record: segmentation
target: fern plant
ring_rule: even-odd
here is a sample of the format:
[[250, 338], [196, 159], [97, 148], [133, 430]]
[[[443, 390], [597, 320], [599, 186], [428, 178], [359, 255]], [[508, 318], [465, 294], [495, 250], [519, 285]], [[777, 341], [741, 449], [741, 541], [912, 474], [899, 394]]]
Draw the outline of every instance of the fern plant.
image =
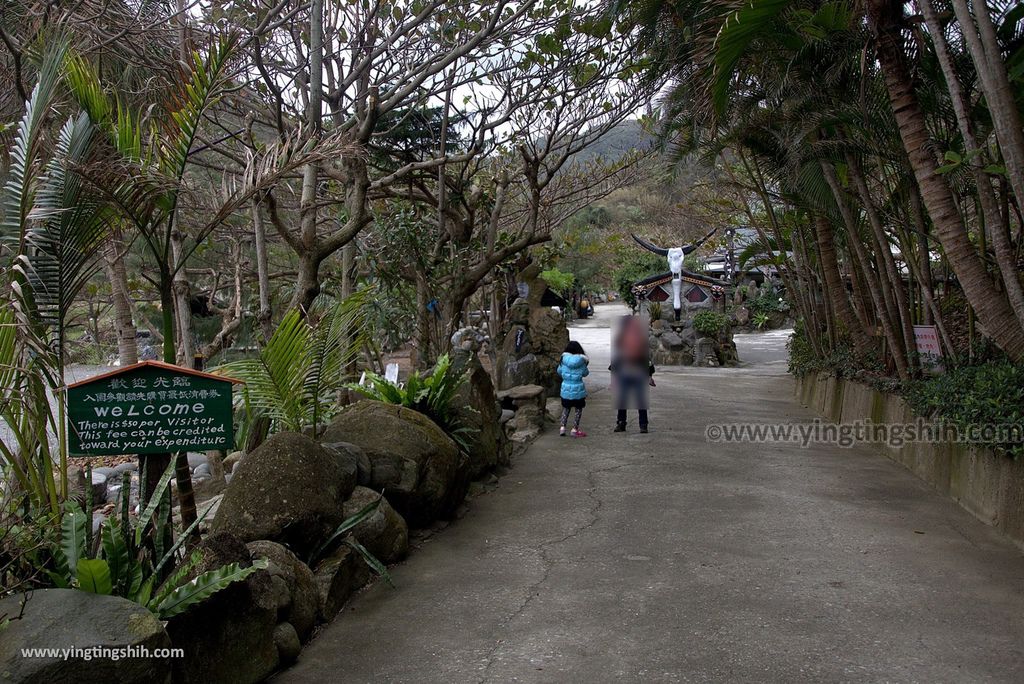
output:
[[245, 383], [242, 391], [236, 394], [236, 406], [241, 416], [245, 434], [258, 418], [265, 417], [270, 419], [270, 431], [301, 431], [307, 427], [314, 427], [331, 418], [338, 408], [337, 392], [345, 386], [344, 368], [356, 355], [364, 342], [363, 321], [367, 291], [361, 291], [328, 307], [316, 306], [306, 315], [296, 308], [286, 314], [265, 346], [261, 349], [257, 358], [236, 361], [219, 366], [213, 372], [241, 380]]
[[[166, 491], [175, 470], [171, 462], [138, 519], [130, 516], [128, 503], [130, 474], [125, 473], [125, 485], [122, 489], [120, 516], [104, 520], [99, 531], [99, 544], [95, 546], [89, 538], [91, 511], [84, 511], [74, 502], [67, 503], [61, 522], [60, 542], [52, 549], [55, 570], [46, 571], [55, 586], [62, 588], [74, 588], [91, 593], [120, 596], [144, 606], [161, 619], [167, 619], [268, 565], [267, 559], [258, 559], [246, 568], [234, 563], [203, 573], [191, 580], [187, 577], [203, 559], [196, 551], [186, 559], [180, 558], [182, 546], [210, 509], [179, 535], [176, 541], [164, 550], [167, 534], [165, 508], [170, 506]], [[98, 546], [96, 553], [90, 557], [92, 549]], [[173, 568], [168, 577], [165, 571]]]
[[465, 424], [455, 405], [455, 398], [460, 388], [468, 379], [468, 371], [461, 371], [453, 366], [450, 358], [447, 354], [440, 357], [431, 371], [425, 374], [412, 372], [404, 384], [400, 386], [375, 373], [366, 372], [366, 383], [362, 385], [351, 384], [347, 386], [371, 399], [412, 409], [424, 414], [445, 431], [464, 451], [468, 451], [467, 437], [474, 430]]

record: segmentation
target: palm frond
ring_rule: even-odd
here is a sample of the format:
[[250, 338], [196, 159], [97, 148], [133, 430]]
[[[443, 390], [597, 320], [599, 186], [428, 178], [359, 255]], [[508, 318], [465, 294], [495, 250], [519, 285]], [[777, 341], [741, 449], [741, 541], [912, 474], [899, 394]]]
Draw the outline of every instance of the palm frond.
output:
[[14, 144], [10, 152], [10, 163], [7, 180], [3, 189], [3, 217], [0, 223], [0, 235], [4, 240], [21, 242], [34, 199], [37, 177], [37, 168], [45, 121], [50, 109], [50, 103], [54, 96], [66, 47], [58, 41], [46, 54], [39, 72], [38, 80], [27, 103], [25, 112], [18, 124]]

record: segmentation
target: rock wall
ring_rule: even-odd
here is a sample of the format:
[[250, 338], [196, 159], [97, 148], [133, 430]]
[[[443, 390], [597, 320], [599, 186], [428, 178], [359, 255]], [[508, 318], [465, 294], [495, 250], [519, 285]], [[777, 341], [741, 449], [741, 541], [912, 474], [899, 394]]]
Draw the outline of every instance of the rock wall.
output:
[[[409, 551], [409, 527], [423, 527], [453, 516], [466, 497], [471, 477], [486, 476], [496, 482], [493, 470], [508, 463], [512, 445], [505, 433], [502, 410], [489, 377], [472, 349], [456, 348], [454, 362], [470, 374], [461, 396], [477, 429], [468, 441], [468, 455], [428, 417], [410, 409], [374, 401], [361, 401], [342, 410], [319, 441], [298, 433], [277, 433], [249, 453], [238, 452], [225, 462], [230, 474], [207, 519], [210, 532], [188, 551], [198, 563], [187, 568], [186, 580], [234, 562], [245, 568], [257, 559], [267, 559], [267, 566], [169, 618], [164, 625], [145, 607], [118, 597], [100, 596], [78, 590], [42, 590], [32, 593], [24, 619], [13, 620], [0, 637], [0, 681], [50, 682], [65, 681], [172, 682], [176, 684], [245, 684], [267, 680], [275, 671], [295, 661], [317, 624], [335, 619], [349, 598], [374, 577], [363, 550], [385, 565], [401, 561]], [[20, 657], [20, 647], [96, 647], [183, 648], [185, 658], [65, 659], [28, 659]], [[0, 617], [21, 614], [20, 595], [0, 601]], [[343, 521], [365, 515], [341, 537], [331, 539]]]
[[693, 327], [692, 319], [686, 318], [678, 322], [669, 322], [663, 319], [652, 321], [649, 339], [652, 359], [656, 366], [677, 366], [732, 367], [738, 365], [739, 360], [731, 329], [722, 332], [716, 337], [706, 337], [696, 331]]

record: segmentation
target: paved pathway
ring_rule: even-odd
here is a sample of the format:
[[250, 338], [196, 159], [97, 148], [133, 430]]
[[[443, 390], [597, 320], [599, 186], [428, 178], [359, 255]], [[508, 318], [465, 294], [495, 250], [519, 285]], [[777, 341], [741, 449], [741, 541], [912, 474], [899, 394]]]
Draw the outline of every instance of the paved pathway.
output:
[[583, 418], [590, 437], [577, 441], [547, 433], [518, 461], [496, 490], [473, 501], [470, 514], [427, 542], [393, 573], [398, 589], [377, 585], [362, 594], [303, 651], [299, 663], [274, 682], [517, 682], [850, 681], [939, 682], [1024, 681], [1024, 560], [1016, 548], [898, 466], [866, 450], [825, 447], [804, 450], [786, 445], [708, 445], [704, 425], [717, 422], [810, 420], [814, 416], [794, 403], [791, 380], [785, 375], [784, 336], [740, 338], [740, 356], [756, 361], [739, 369], [661, 369], [653, 396], [652, 434], [614, 434], [605, 363], [608, 308], [601, 318], [573, 330], [593, 357], [595, 394]]

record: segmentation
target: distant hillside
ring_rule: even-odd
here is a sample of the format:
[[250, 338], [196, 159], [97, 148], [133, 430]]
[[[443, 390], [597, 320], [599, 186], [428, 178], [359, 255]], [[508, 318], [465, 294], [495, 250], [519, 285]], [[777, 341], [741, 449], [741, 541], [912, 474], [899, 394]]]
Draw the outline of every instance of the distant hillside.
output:
[[597, 158], [608, 160], [614, 160], [635, 149], [645, 149], [657, 143], [656, 137], [643, 130], [638, 120], [628, 120], [623, 122], [606, 134], [595, 143], [575, 156], [576, 161], [585, 162]]

